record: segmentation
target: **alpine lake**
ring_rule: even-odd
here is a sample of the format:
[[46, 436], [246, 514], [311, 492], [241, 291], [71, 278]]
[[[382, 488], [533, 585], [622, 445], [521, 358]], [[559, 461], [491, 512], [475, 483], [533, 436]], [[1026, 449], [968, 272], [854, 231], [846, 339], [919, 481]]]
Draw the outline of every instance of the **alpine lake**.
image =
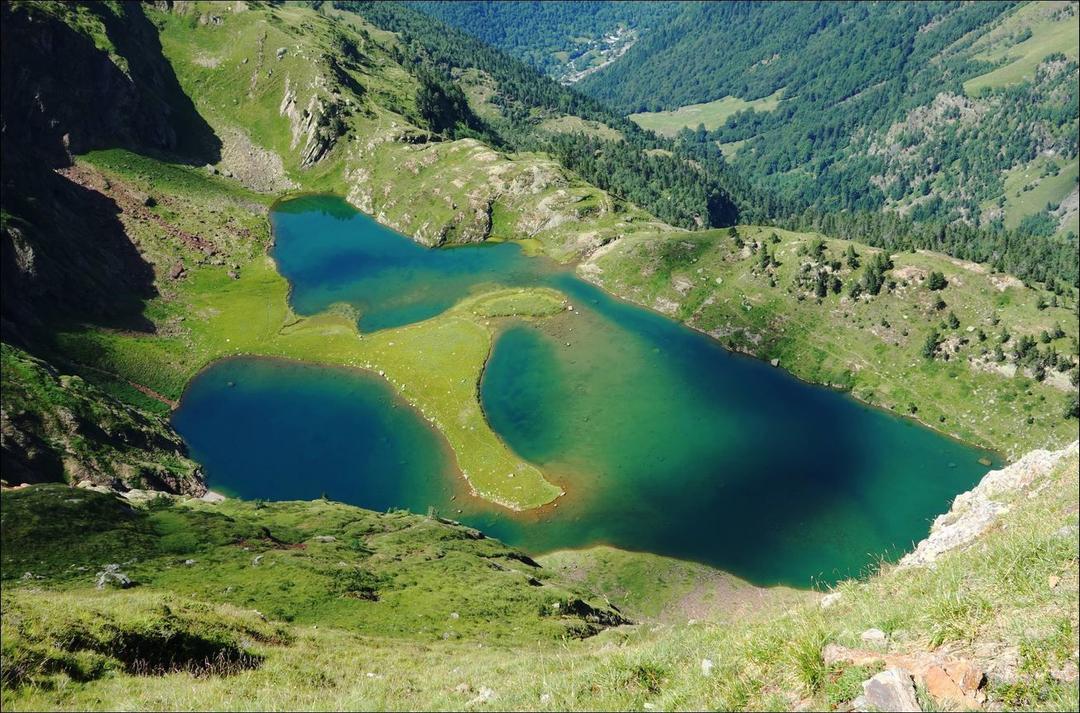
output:
[[616, 299], [547, 258], [527, 256], [516, 243], [428, 249], [396, 233], [333, 196], [305, 196], [280, 203], [272, 214], [277, 267], [291, 284], [291, 305], [298, 314], [312, 315], [345, 303], [355, 311], [362, 334], [436, 318], [463, 298], [495, 287], [549, 287], [563, 293], [574, 308], [540, 320], [502, 319], [478, 389], [486, 420], [508, 446], [566, 492], [552, 505], [517, 513], [470, 495], [447, 442], [376, 373], [269, 359], [237, 358], [214, 363], [191, 382], [172, 420], [215, 490], [248, 499], [291, 500], [323, 497], [371, 509], [435, 510], [534, 554], [601, 544], [703, 562], [758, 584], [823, 585], [860, 573], [882, 558], [893, 560], [926, 535], [930, 521], [948, 508], [951, 498], [975, 484], [997, 457], [830, 389], [809, 385], [766, 363], [729, 352], [713, 340], [659, 314]]

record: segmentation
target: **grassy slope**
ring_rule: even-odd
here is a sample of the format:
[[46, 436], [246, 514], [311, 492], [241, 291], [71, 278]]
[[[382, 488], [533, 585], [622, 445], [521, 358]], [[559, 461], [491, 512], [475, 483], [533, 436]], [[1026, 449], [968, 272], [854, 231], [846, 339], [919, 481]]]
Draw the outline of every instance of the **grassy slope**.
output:
[[539, 128], [554, 133], [582, 133], [594, 136], [598, 138], [610, 141], [620, 141], [623, 137], [621, 132], [597, 121], [588, 121], [572, 115], [564, 115], [554, 118], [546, 119], [540, 123]]
[[[271, 259], [253, 249], [247, 261], [238, 257], [239, 279], [229, 277], [230, 265], [192, 264], [190, 276], [162, 287], [163, 296], [147, 309], [156, 323], [170, 326], [166, 333], [146, 334], [73, 328], [55, 335], [57, 351], [73, 361], [115, 373], [177, 400], [190, 377], [216, 359], [239, 354], [272, 356], [377, 370], [448, 439], [471, 486], [483, 497], [513, 508], [535, 507], [553, 499], [560, 491], [545, 481], [539, 471], [510, 452], [487, 425], [477, 401], [476, 384], [489, 351], [492, 334], [483, 305], [494, 297], [481, 297], [479, 306], [466, 302], [453, 311], [420, 324], [361, 337], [352, 319], [342, 314], [323, 314], [306, 319], [293, 314], [287, 303], [287, 283], [277, 272]], [[107, 152], [89, 157], [110, 177], [110, 186], [124, 186], [147, 161], [125, 153]], [[543, 314], [561, 305], [561, 297], [545, 291], [518, 292], [516, 301], [501, 299], [502, 313]], [[167, 187], [175, 215], [202, 221], [199, 203], [204, 196], [178, 180]], [[142, 244], [154, 244], [154, 228], [133, 220], [126, 225]], [[174, 168], [192, 175], [194, 184], [201, 185], [199, 171]], [[268, 238], [264, 224], [257, 239], [265, 245]], [[152, 185], [159, 191], [167, 188], [156, 181]]]
[[[993, 70], [964, 82], [964, 91], [972, 96], [987, 88], [998, 88], [1032, 80], [1035, 69], [1047, 55], [1059, 52], [1076, 60], [1079, 44], [1076, 14], [1064, 15], [1059, 11], [1071, 3], [1065, 2], [1032, 2], [1015, 9], [996, 28], [979, 39], [973, 48], [979, 50], [974, 59], [1001, 64]], [[1015, 39], [1023, 28], [1031, 28], [1031, 37], [1017, 43]]]
[[[917, 406], [916, 417], [930, 426], [961, 439], [995, 449], [1013, 457], [1033, 448], [1064, 444], [1076, 438], [1076, 422], [1062, 417], [1067, 392], [1021, 375], [1010, 378], [969, 364], [984, 347], [991, 348], [1003, 327], [1016, 336], [1035, 335], [1059, 322], [1068, 335], [1052, 344], [1060, 353], [1073, 354], [1076, 336], [1075, 295], [1056, 308], [1036, 309], [1036, 302], [1047, 294], [976, 266], [929, 253], [896, 255], [891, 274], [899, 289], [853, 302], [846, 296], [846, 285], [861, 274], [844, 267], [839, 273], [845, 284], [844, 295], [828, 295], [819, 306], [811, 292], [795, 289], [795, 278], [805, 258], [798, 255], [798, 247], [812, 242], [814, 235], [744, 226], [738, 229], [747, 247], [739, 251], [725, 229], [658, 240], [634, 238], [621, 241], [583, 267], [582, 273], [615, 293], [639, 303], [665, 311], [737, 349], [771, 360], [803, 379], [849, 389], [859, 399], [904, 413]], [[930, 331], [937, 327], [947, 336], [970, 340], [950, 361], [924, 359], [920, 352]], [[932, 309], [933, 294], [920, 282], [931, 270], [943, 271], [950, 283], [940, 294], [949, 307], [941, 312]], [[750, 242], [764, 242], [782, 265], [762, 271], [749, 250]], [[828, 239], [827, 258], [842, 261], [848, 242]], [[959, 330], [943, 329], [941, 323], [951, 309], [960, 319]], [[864, 264], [875, 250], [855, 245]], [[975, 336], [981, 327], [990, 337], [980, 344]], [[781, 242], [768, 241], [774, 231]]]
[[[1080, 159], [1074, 159], [1062, 165], [1060, 161], [1056, 162], [1060, 170], [1056, 176], [1048, 175], [1043, 176], [1043, 172], [1049, 161], [1046, 157], [1041, 156], [1027, 164], [1013, 169], [1004, 175], [1005, 225], [1010, 228], [1016, 228], [1024, 216], [1040, 212], [1046, 209], [1048, 204], [1059, 204], [1077, 187], [1077, 179], [1080, 174]], [[1070, 231], [1080, 236], [1080, 225], [1075, 217], [1059, 232], [1066, 233]], [[991, 208], [997, 202], [992, 200], [985, 204], [983, 208]]]
[[[467, 637], [476, 642], [515, 643], [596, 633], [600, 627], [590, 627], [585, 606], [577, 616], [565, 607], [588, 594], [533, 564], [527, 557], [468, 528], [404, 512], [380, 514], [326, 501], [263, 504], [233, 500], [210, 504], [198, 500], [158, 498], [135, 510], [117, 496], [56, 486], [39, 486], [4, 492], [4, 590], [70, 592], [88, 598], [90, 608], [111, 598], [106, 594], [86, 595], [103, 564], [117, 562], [148, 599], [176, 598], [257, 610], [274, 621], [345, 629], [358, 634], [408, 638], [417, 642]], [[596, 616], [614, 614], [599, 601]], [[126, 598], [119, 594], [110, 599], [118, 604]], [[5, 647], [9, 629], [5, 619]], [[33, 577], [19, 579], [28, 570]]]
[[765, 589], [756, 587], [706, 565], [640, 552], [631, 552], [607, 546], [597, 546], [582, 550], [564, 550], [545, 554], [537, 560], [566, 580], [577, 582], [615, 604], [630, 618], [669, 623], [685, 623], [692, 620], [733, 620], [763, 607], [788, 606], [816, 599], [811, 593], [779, 587]]
[[645, 129], [649, 129], [663, 135], [673, 136], [683, 128], [695, 129], [699, 124], [704, 124], [707, 130], [712, 130], [724, 124], [728, 117], [741, 111], [752, 110], [762, 112], [772, 111], [779, 105], [783, 93], [782, 89], [767, 97], [751, 101], [746, 101], [739, 98], [730, 96], [705, 103], [684, 106], [672, 111], [646, 112], [629, 115], [630, 119]]
[[[367, 708], [458, 709], [487, 700], [502, 709], [759, 709], [830, 709], [856, 696], [859, 682], [876, 669], [823, 663], [822, 650], [829, 642], [862, 649], [859, 633], [874, 626], [889, 634], [891, 652], [947, 651], [985, 666], [995, 662], [987, 689], [991, 705], [1020, 710], [1076, 709], [1077, 686], [1051, 674], [1076, 663], [1078, 461], [1073, 455], [1031, 490], [1010, 497], [1010, 511], [972, 547], [939, 558], [936, 568], [893, 569], [837, 587], [842, 600], [828, 609], [787, 597], [767, 597], [735, 618], [706, 616], [694, 622], [672, 618], [611, 630], [584, 641], [557, 641], [551, 637], [579, 623], [539, 611], [575, 595], [563, 560], [559, 573], [540, 574], [544, 587], [529, 587], [523, 580], [532, 571], [495, 542], [457, 536], [462, 531], [409, 515], [381, 516], [323, 502], [272, 505], [179, 503], [138, 517], [110, 518], [112, 498], [81, 493], [45, 486], [4, 494], [4, 655], [6, 662], [32, 660], [39, 646], [53, 642], [52, 655], [82, 662], [39, 672], [36, 685], [4, 686], [4, 710], [103, 708]], [[138, 677], [126, 673], [103, 632], [71, 636], [105, 619], [122, 632], [183, 630], [263, 657], [257, 667], [224, 676], [183, 672]], [[628, 606], [659, 611], [686, 592], [678, 577], [693, 567], [609, 550], [592, 561], [591, 583], [662, 581], [656, 592], [627, 599]], [[61, 508], [78, 536], [70, 550], [42, 550], [34, 544], [58, 535], [46, 519], [32, 519], [16, 530], [8, 526], [9, 512], [40, 499], [30, 512]], [[96, 592], [88, 587], [94, 569], [121, 554], [139, 559], [124, 566], [145, 585], [125, 592]], [[342, 595], [374, 584], [379, 602]], [[476, 567], [491, 558], [517, 573]], [[94, 655], [106, 657], [104, 671], [93, 672]], [[283, 543], [260, 539], [262, 524]], [[46, 579], [17, 580], [25, 568]], [[334, 576], [339, 571], [366, 571], [375, 576]], [[713, 661], [712, 676], [702, 675], [702, 659]], [[266, 623], [250, 612], [252, 606], [270, 617]], [[316, 534], [337, 536], [334, 542], [315, 541]]]

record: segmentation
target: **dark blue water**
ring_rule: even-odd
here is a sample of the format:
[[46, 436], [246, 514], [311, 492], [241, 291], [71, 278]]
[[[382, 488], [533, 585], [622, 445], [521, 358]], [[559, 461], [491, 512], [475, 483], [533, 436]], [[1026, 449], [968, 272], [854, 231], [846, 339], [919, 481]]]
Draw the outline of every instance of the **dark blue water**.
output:
[[447, 445], [414, 411], [398, 399], [392, 387], [379, 377], [360, 372], [271, 359], [241, 358], [220, 361], [193, 380], [171, 422], [189, 443], [192, 457], [206, 466], [210, 488], [249, 499], [286, 500], [324, 497], [380, 510], [403, 507], [422, 512], [430, 502], [448, 500], [458, 480]]
[[[438, 314], [463, 296], [494, 285], [547, 285], [564, 291], [576, 309], [536, 323], [509, 321], [496, 343], [481, 385], [481, 399], [492, 426], [519, 455], [538, 465], [568, 492], [554, 507], [517, 515], [464, 495], [441, 441], [379, 382], [344, 371], [236, 359], [211, 368], [190, 386], [174, 422], [206, 469], [212, 487], [224, 487], [244, 497], [309, 498], [322, 495], [378, 510], [397, 505], [422, 512], [429, 505], [533, 552], [603, 543], [705, 562], [757, 582], [804, 585], [853, 575], [882, 555], [894, 557], [926, 534], [929, 522], [987, 470], [976, 461], [988, 455], [836, 392], [804, 384], [762, 362], [729, 354], [714, 341], [664, 317], [613, 298], [547, 260], [525, 257], [514, 244], [429, 251], [373, 222], [335, 198], [311, 197], [289, 202], [274, 214], [277, 261], [292, 283], [294, 308], [307, 314], [344, 301], [361, 311], [361, 329], [385, 329]], [[247, 430], [238, 439], [233, 425], [241, 421]]]

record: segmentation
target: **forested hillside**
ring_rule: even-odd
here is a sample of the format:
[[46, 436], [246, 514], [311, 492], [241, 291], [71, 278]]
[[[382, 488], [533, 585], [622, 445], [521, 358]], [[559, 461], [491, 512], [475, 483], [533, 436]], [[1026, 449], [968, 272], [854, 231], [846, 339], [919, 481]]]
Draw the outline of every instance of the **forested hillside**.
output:
[[[1075, 209], [1060, 204], [1075, 190], [1077, 147], [1077, 5], [1073, 3], [942, 3], [898, 4], [786, 3], [691, 5], [674, 21], [646, 36], [618, 62], [584, 81], [581, 89], [627, 113], [667, 109], [729, 97], [752, 101], [783, 93], [783, 99], [773, 109], [737, 112], [712, 131], [686, 131], [685, 141], [721, 144], [739, 167], [788, 198], [825, 210], [893, 208], [918, 220], [961, 220], [987, 225], [999, 222], [1038, 235], [1077, 233]], [[1042, 200], [1023, 195], [1041, 187]]]
[[824, 108], [883, 80], [900, 87], [899, 78], [923, 70], [916, 62], [925, 61], [967, 33], [975, 31], [1009, 9], [1010, 3], [988, 2], [961, 9], [951, 2], [855, 4], [817, 2], [813, 3], [688, 3], [670, 23], [649, 34], [613, 68], [583, 85], [590, 93], [626, 113], [673, 108], [730, 95], [751, 99], [766, 96], [785, 86], [788, 97], [815, 94], [805, 98]]
[[632, 2], [621, 0], [571, 2], [442, 2], [427, 0], [415, 0], [407, 4], [448, 24], [469, 32], [482, 41], [523, 60], [556, 79], [573, 82], [620, 56], [652, 28], [667, 21], [679, 12], [679, 2]]
[[480, 120], [463, 122], [452, 117], [436, 120], [435, 126], [456, 126], [453, 136], [478, 136], [501, 148], [522, 151], [552, 152], [562, 164], [589, 181], [635, 203], [670, 224], [689, 228], [730, 225], [741, 219], [761, 218], [775, 210], [721, 161], [691, 164], [693, 156], [672, 141], [643, 131], [593, 99], [562, 86], [514, 58], [421, 13], [397, 3], [337, 2], [334, 6], [359, 13], [375, 26], [401, 34], [396, 57], [406, 65], [419, 67], [430, 91], [449, 97], [469, 96], [468, 107]]
[[[659, 20], [619, 59], [576, 86], [622, 114], [668, 109], [660, 121], [655, 113], [633, 118], [676, 139], [670, 149], [706, 167], [725, 165], [754, 189], [729, 178], [725, 183], [749, 218], [800, 228], [820, 226], [823, 214], [847, 233], [883, 245], [911, 244], [981, 261], [995, 261], [1017, 274], [1043, 279], [1050, 271], [1073, 283], [1077, 231], [1077, 4], [1068, 2], [1022, 4], [937, 2], [908, 4], [772, 3], [685, 3], [676, 14]], [[444, 17], [482, 39], [522, 10], [501, 6], [480, 11], [476, 2], [454, 12], [421, 4], [423, 10]], [[538, 44], [490, 39], [533, 63]], [[884, 209], [893, 217], [883, 223], [871, 215]], [[574, 22], [585, 23], [592, 15], [583, 10]]]

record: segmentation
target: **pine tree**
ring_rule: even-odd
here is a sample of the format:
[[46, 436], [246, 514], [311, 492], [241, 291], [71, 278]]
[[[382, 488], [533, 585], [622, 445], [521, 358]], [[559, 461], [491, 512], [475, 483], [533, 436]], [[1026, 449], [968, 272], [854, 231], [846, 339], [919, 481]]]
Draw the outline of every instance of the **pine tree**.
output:
[[847, 266], [851, 269], [857, 269], [860, 265], [859, 257], [853, 245], [849, 244], [845, 254]]
[[934, 360], [941, 342], [941, 334], [935, 329], [928, 335], [922, 349], [922, 353], [923, 357], [929, 360]]

